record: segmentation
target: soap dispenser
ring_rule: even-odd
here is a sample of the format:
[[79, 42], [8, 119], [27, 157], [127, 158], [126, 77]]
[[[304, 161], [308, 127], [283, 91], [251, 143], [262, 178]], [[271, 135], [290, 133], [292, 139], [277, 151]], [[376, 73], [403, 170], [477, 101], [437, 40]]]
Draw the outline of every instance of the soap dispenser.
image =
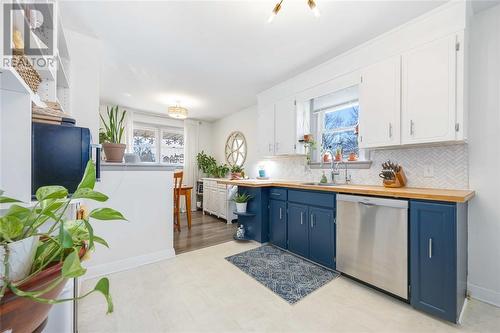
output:
[[328, 182], [327, 178], [324, 171], [323, 170], [322, 176], [320, 182], [320, 183], [325, 184]]

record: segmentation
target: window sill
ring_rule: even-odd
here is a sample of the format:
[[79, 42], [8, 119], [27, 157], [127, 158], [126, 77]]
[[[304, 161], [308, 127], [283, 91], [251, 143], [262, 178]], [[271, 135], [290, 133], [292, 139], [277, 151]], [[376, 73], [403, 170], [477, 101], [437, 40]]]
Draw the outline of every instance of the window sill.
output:
[[[372, 166], [372, 161], [368, 161], [365, 160], [361, 161], [346, 161], [338, 162], [341, 164], [340, 168], [342, 169], [346, 167], [342, 164], [347, 164], [347, 169], [368, 169]], [[331, 169], [331, 163], [319, 163], [315, 162], [317, 163], [309, 163], [310, 168], [313, 169]]]

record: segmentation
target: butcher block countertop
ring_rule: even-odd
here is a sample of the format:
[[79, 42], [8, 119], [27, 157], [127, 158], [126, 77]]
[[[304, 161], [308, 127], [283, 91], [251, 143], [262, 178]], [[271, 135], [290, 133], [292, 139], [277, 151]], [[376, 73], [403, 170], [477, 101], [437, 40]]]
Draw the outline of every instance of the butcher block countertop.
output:
[[282, 187], [298, 189], [322, 191], [327, 191], [339, 193], [368, 195], [377, 196], [398, 198], [417, 199], [440, 201], [462, 203], [469, 201], [476, 193], [472, 190], [456, 190], [442, 189], [405, 187], [401, 188], [387, 188], [382, 186], [368, 185], [340, 185], [328, 186], [305, 184], [307, 182], [279, 180], [240, 180], [216, 179], [219, 184], [235, 185], [249, 187]]

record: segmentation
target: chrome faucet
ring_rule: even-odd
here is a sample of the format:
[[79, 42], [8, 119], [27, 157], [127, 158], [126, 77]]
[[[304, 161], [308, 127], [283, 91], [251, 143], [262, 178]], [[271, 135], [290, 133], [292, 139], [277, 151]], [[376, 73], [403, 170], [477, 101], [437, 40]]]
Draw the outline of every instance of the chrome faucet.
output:
[[331, 170], [332, 182], [333, 183], [337, 184], [338, 183], [335, 178], [335, 176], [339, 176], [340, 174], [340, 164], [343, 164], [344, 170], [345, 171], [344, 176], [344, 182], [341, 184], [349, 184], [351, 181], [351, 177], [348, 173], [348, 166], [347, 162], [342, 161], [334, 162], [332, 158]]

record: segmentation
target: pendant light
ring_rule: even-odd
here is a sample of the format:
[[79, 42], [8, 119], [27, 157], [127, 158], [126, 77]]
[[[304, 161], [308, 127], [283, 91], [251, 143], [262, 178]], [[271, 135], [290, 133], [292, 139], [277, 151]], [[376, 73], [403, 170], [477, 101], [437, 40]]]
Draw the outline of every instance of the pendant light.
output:
[[[269, 23], [273, 22], [279, 11], [281, 10], [282, 4], [284, 0], [280, 0], [275, 6], [268, 20], [268, 24]], [[316, 0], [307, 0], [307, 4], [313, 13], [315, 17], [319, 17], [320, 13], [315, 1]]]
[[167, 114], [171, 117], [177, 119], [186, 119], [188, 114], [188, 110], [185, 108], [180, 106], [178, 101], [175, 106], [170, 106], [168, 107]]

